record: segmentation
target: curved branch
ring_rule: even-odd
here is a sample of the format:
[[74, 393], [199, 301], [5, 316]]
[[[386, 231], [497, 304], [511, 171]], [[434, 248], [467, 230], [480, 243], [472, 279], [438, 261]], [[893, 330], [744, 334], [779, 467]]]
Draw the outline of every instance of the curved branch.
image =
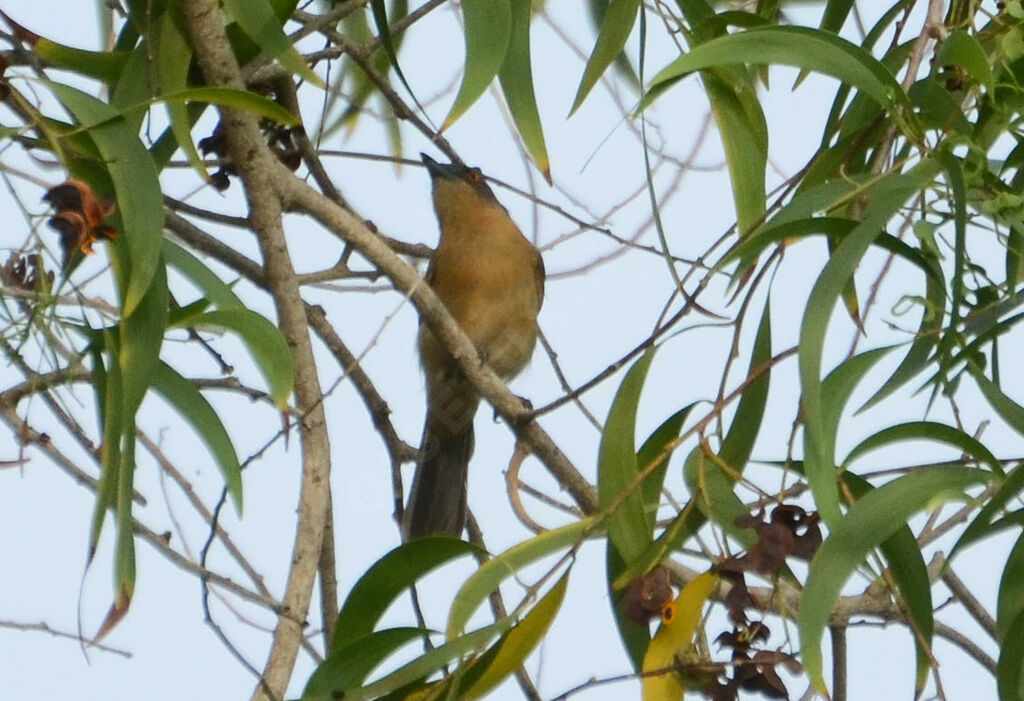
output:
[[275, 164], [273, 178], [289, 209], [306, 212], [328, 229], [347, 240], [402, 291], [408, 295], [424, 321], [450, 353], [470, 382], [532, 450], [560, 484], [569, 492], [586, 513], [596, 512], [598, 503], [596, 490], [578, 471], [550, 437], [533, 418], [533, 411], [521, 399], [514, 395], [489, 366], [480, 362], [477, 350], [430, 288], [423, 281], [418, 272], [406, 263], [361, 221], [279, 165]]

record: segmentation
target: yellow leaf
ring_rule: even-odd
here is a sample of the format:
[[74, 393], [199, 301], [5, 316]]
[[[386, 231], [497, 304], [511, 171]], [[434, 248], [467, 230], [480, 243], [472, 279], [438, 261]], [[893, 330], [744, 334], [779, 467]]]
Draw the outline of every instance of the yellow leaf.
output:
[[[685, 586], [674, 603], [675, 612], [670, 621], [661, 625], [649, 646], [644, 658], [643, 669], [645, 673], [668, 668], [674, 664], [676, 655], [690, 645], [705, 603], [717, 581], [717, 576], [709, 572], [697, 577]], [[684, 689], [675, 671], [643, 677], [643, 701], [680, 701], [683, 697]]]

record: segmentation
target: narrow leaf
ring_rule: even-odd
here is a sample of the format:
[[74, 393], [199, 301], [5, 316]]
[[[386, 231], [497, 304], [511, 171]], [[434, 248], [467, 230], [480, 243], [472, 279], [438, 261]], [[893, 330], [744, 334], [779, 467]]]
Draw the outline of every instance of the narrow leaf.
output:
[[459, 557], [482, 554], [480, 548], [464, 541], [452, 538], [432, 537], [418, 539], [399, 546], [382, 557], [370, 567], [354, 585], [338, 614], [332, 650], [340, 650], [357, 640], [371, 633], [383, 614], [399, 595], [431, 571]]
[[454, 639], [432, 649], [384, 677], [368, 685], [346, 691], [332, 688], [327, 692], [306, 695], [302, 698], [311, 701], [329, 701], [342, 698], [346, 701], [366, 701], [379, 698], [425, 677], [461, 658], [485, 648], [489, 642], [503, 633], [512, 626], [513, 619], [507, 616], [493, 624]]
[[506, 579], [525, 567], [542, 558], [558, 551], [576, 546], [585, 538], [596, 534], [599, 524], [597, 517], [589, 517], [562, 527], [547, 531], [513, 547], [483, 564], [462, 586], [456, 596], [448, 616], [447, 635], [449, 640], [455, 639], [464, 629], [471, 616], [489, 595]]
[[194, 385], [165, 363], [161, 362], [153, 378], [153, 389], [165, 398], [193, 428], [202, 440], [213, 456], [225, 480], [226, 485], [237, 512], [241, 515], [243, 502], [242, 493], [241, 467], [233, 444], [218, 414]]
[[[904, 524], [879, 544], [887, 565], [911, 620], [916, 653], [916, 668], [915, 691], [918, 698], [930, 673], [932, 659], [931, 650], [934, 628], [933, 608], [929, 573], [920, 548], [909, 526]], [[843, 481], [852, 494], [859, 499], [875, 488], [860, 476], [847, 472], [843, 476]]]
[[749, 510], [734, 492], [733, 488], [737, 475], [728, 475], [710, 458], [706, 455], [701, 447], [697, 445], [688, 457], [684, 466], [684, 476], [694, 501], [706, 520], [719, 525], [745, 547], [750, 547], [757, 538], [751, 529], [736, 527], [736, 519], [749, 514]]
[[127, 316], [132, 313], [148, 289], [158, 266], [163, 222], [163, 204], [157, 170], [146, 148], [113, 108], [83, 92], [67, 86], [51, 83], [50, 87], [58, 98], [72, 111], [81, 123], [104, 123], [89, 132], [103, 158], [113, 184], [124, 232], [115, 241], [115, 245], [126, 245], [130, 267], [127, 284], [122, 291], [122, 313]]
[[985, 50], [975, 37], [962, 30], [957, 30], [948, 35], [942, 42], [935, 56], [936, 65], [940, 66], [953, 65], [959, 66], [968, 72], [974, 80], [985, 86], [987, 92], [991, 95], [995, 89], [992, 65]]
[[[637, 453], [637, 464], [641, 470], [646, 470], [656, 459], [661, 462], [652, 469], [650, 476], [642, 483], [640, 490], [647, 519], [648, 542], [652, 542], [664, 479], [669, 463], [670, 454], [665, 453], [666, 445], [678, 437], [683, 424], [695, 404], [690, 404], [666, 419], [648, 438]], [[651, 638], [649, 626], [637, 624], [626, 615], [626, 588], [616, 587], [616, 583], [627, 569], [627, 564], [609, 539], [606, 544], [606, 572], [613, 613], [619, 633], [629, 655], [635, 671], [641, 671], [644, 656]], [[645, 567], [642, 571], [646, 572], [650, 569]]]
[[743, 392], [728, 431], [722, 443], [719, 456], [724, 463], [740, 474], [749, 460], [762, 423], [769, 390], [771, 373], [770, 368], [765, 371], [764, 366], [771, 361], [771, 305], [769, 297], [765, 304], [755, 338], [748, 369], [747, 378], [753, 377], [755, 372], [764, 371]]
[[909, 100], [890, 71], [863, 49], [829, 32], [799, 26], [766, 26], [722, 36], [701, 44], [668, 65], [650, 82], [647, 92], [638, 109], [643, 110], [671, 83], [695, 71], [720, 66], [739, 64], [776, 64], [793, 66], [832, 76], [847, 84], [852, 84], [890, 111], [894, 119], [915, 140], [920, 131], [913, 117]]
[[[102, 437], [100, 456], [101, 473], [91, 523], [87, 569], [98, 546], [107, 510], [115, 506], [121, 460], [120, 456], [123, 419], [123, 396], [121, 384], [121, 373], [115, 352], [108, 353], [105, 367], [99, 352], [93, 354], [93, 378], [103, 382], [97, 384], [97, 391], [104, 390], [103, 400], [99, 402]], [[103, 332], [105, 344], [108, 348], [116, 348], [116, 336], [110, 330]]]
[[560, 608], [567, 588], [569, 572], [566, 572], [543, 598], [490, 650], [466, 671], [459, 698], [469, 700], [483, 697], [521, 666], [546, 633]]
[[292, 389], [294, 374], [294, 367], [290, 350], [278, 327], [257, 313], [247, 309], [230, 308], [214, 311], [181, 319], [175, 325], [179, 327], [200, 326], [209, 326], [231, 330], [240, 336], [267, 382], [271, 396], [279, 408], [285, 408]]
[[330, 697], [333, 691], [342, 693], [361, 687], [368, 676], [397, 650], [411, 641], [422, 638], [425, 634], [422, 629], [409, 627], [381, 630], [354, 638], [339, 646], [333, 646], [328, 656], [317, 668], [310, 677], [303, 692], [302, 698]]
[[802, 661], [814, 687], [821, 693], [827, 693], [822, 667], [821, 638], [842, 587], [853, 572], [867, 557], [871, 550], [892, 534], [914, 514], [939, 498], [963, 498], [963, 491], [986, 480], [990, 473], [975, 469], [952, 467], [934, 467], [910, 473], [866, 494], [852, 506], [846, 516], [832, 525], [829, 534], [812, 561], [798, 616]]
[[462, 4], [465, 27], [465, 65], [463, 79], [453, 105], [441, 128], [442, 131], [451, 126], [484, 92], [498, 73], [504, 63], [510, 39], [511, 17], [510, 0], [463, 0]]
[[[159, 93], [170, 94], [187, 88], [188, 76], [192, 55], [191, 48], [172, 17], [171, 13], [165, 12], [159, 20], [152, 40], [159, 85]], [[191, 122], [186, 105], [178, 101], [167, 101], [166, 107], [173, 135], [194, 169], [204, 181], [209, 179], [209, 174], [191, 136]]]
[[508, 48], [499, 73], [500, 84], [517, 130], [528, 153], [548, 183], [552, 183], [549, 159], [534, 90], [530, 46], [531, 0], [510, 0], [510, 32]]
[[921, 440], [947, 444], [985, 463], [996, 473], [1002, 475], [1004, 471], [1001, 463], [983, 444], [973, 437], [954, 427], [932, 421], [917, 421], [898, 424], [884, 428], [865, 439], [850, 452], [844, 464], [849, 465], [855, 460], [870, 451], [907, 440]]
[[[730, 178], [737, 219], [737, 225], [741, 239], [751, 232], [763, 217], [765, 210], [765, 183], [768, 152], [768, 137], [767, 124], [752, 79], [739, 71], [722, 68], [702, 72], [705, 89], [722, 143]], [[729, 82], [723, 78], [727, 75], [733, 77]]]
[[[650, 350], [634, 363], [616, 393], [605, 424], [599, 449], [598, 470], [598, 495], [601, 508], [607, 509], [618, 503], [624, 493], [633, 486], [639, 474], [635, 441], [636, 414], [640, 396], [654, 352]], [[624, 560], [629, 562], [643, 551], [650, 539], [642, 493], [638, 489], [628, 495], [607, 518], [609, 539]]]
[[834, 478], [825, 476], [834, 457], [835, 436], [827, 434], [824, 419], [824, 397], [820, 377], [822, 354], [831, 316], [838, 298], [864, 253], [899, 206], [931, 181], [937, 168], [934, 161], [925, 160], [906, 175], [895, 175], [888, 178], [888, 187], [876, 190], [862, 220], [841, 243], [816, 281], [806, 305], [801, 327], [799, 361], [803, 414], [806, 426], [805, 443], [808, 456], [820, 461], [821, 469], [808, 470], [810, 479], [812, 471], [819, 478], [817, 482], [825, 491], [820, 493], [815, 490], [815, 500], [827, 522], [837, 514]]
[[312, 70], [282, 30], [282, 21], [276, 16], [269, 0], [224, 0], [224, 6], [231, 14], [248, 37], [258, 45], [261, 49], [277, 59], [285, 68], [318, 86], [323, 87], [322, 81]]
[[856, 355], [840, 364], [818, 387], [822, 400], [814, 423], [816, 435], [820, 436], [820, 445], [811, 439], [811, 421], [807, 419], [806, 391], [804, 410], [808, 427], [803, 438], [805, 451], [804, 470], [818, 510], [827, 524], [831, 525], [840, 518], [835, 449], [841, 415], [854, 389], [867, 372], [891, 349], [879, 348]]
[[163, 244], [163, 255], [168, 265], [179, 271], [201, 290], [204, 296], [220, 309], [240, 308], [244, 306], [228, 285], [221, 280], [217, 275], [192, 254], [169, 239], [164, 239]]
[[570, 112], [570, 116], [578, 109], [595, 85], [611, 64], [622, 51], [636, 21], [640, 0], [610, 0], [594, 47], [588, 60]]
[[[947, 559], [951, 560], [961, 549], [987, 535], [991, 532], [992, 519], [1006, 505], [1008, 501], [1024, 491], [1024, 464], [1018, 464], [1007, 475], [993, 495], [984, 503], [975, 518], [964, 531], [950, 552]], [[1020, 435], [1024, 435], [1024, 408], [1005, 395], [996, 385], [979, 372], [971, 373], [985, 398], [1000, 417]]]
[[1024, 663], [1024, 657], [1021, 653], [1024, 648], [1024, 614], [1017, 616], [1008, 629], [1001, 645], [997, 669], [997, 687], [1000, 701], [1019, 701], [1024, 697], [1022, 667]]

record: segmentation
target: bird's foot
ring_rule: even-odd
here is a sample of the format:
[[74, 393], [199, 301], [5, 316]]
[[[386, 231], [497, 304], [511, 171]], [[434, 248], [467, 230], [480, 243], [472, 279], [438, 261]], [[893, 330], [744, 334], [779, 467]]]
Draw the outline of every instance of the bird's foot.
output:
[[[515, 395], [519, 401], [523, 403], [528, 411], [517, 420], [513, 421], [513, 424], [518, 425], [523, 425], [529, 422], [533, 417], [534, 406], [531, 400], [521, 395]], [[496, 424], [500, 419], [501, 418], [496, 408], [494, 411], [493, 419]]]

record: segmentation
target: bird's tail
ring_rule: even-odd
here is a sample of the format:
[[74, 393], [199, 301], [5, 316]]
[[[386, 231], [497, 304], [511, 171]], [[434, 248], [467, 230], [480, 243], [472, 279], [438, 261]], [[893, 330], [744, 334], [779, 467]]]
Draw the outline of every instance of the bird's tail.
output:
[[468, 467], [474, 445], [474, 431], [471, 413], [469, 419], [454, 427], [442, 425], [434, 415], [428, 415], [421, 448], [422, 454], [414, 476], [404, 517], [403, 529], [407, 540], [432, 535], [460, 536], [466, 522]]

